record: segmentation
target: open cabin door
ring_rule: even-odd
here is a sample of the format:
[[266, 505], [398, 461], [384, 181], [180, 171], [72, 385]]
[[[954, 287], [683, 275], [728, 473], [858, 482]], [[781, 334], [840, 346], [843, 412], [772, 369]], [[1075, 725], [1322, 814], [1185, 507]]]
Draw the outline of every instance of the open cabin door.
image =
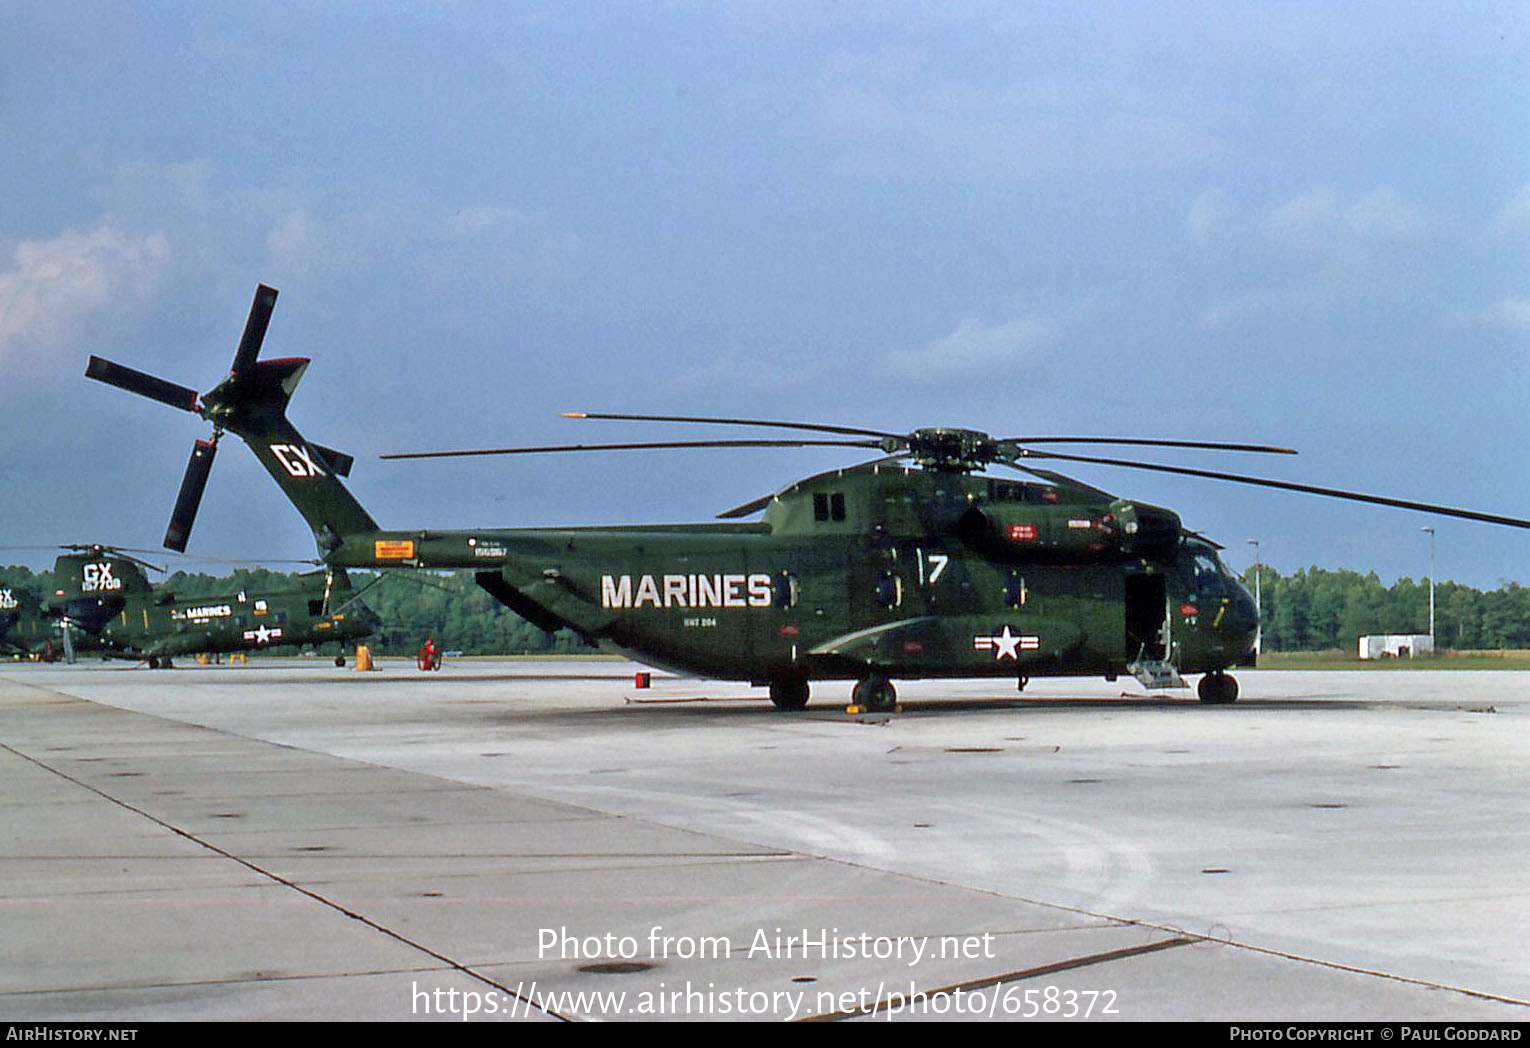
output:
[[1129, 662], [1138, 661], [1157, 662], [1165, 659], [1167, 652], [1166, 622], [1167, 616], [1167, 577], [1162, 574], [1127, 574], [1125, 581], [1125, 655]]

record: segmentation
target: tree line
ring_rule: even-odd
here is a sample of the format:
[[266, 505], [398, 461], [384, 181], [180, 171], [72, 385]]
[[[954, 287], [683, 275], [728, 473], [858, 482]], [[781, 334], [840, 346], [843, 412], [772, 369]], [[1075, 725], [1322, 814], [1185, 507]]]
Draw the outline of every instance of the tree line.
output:
[[[380, 577], [368, 572], [351, 571], [353, 587], [383, 623], [370, 644], [380, 654], [412, 655], [428, 635], [443, 649], [472, 655], [574, 653], [591, 650], [571, 632], [545, 633], [500, 604], [475, 584], [470, 573], [389, 572]], [[1359, 635], [1429, 632], [1429, 581], [1403, 578], [1388, 586], [1375, 574], [1313, 567], [1284, 576], [1265, 564], [1257, 568], [1263, 623], [1263, 649], [1269, 651], [1354, 650]], [[1437, 648], [1464, 650], [1530, 648], [1530, 589], [1513, 582], [1489, 592], [1445, 580], [1435, 587]], [[194, 597], [289, 590], [300, 586], [299, 574], [255, 568], [234, 570], [229, 576], [176, 572], [159, 585], [179, 596]], [[52, 574], [15, 566], [0, 568], [0, 585], [23, 586], [45, 600], [55, 587]], [[1249, 590], [1255, 589], [1255, 567], [1242, 573]]]
[[[1267, 566], [1258, 567], [1263, 649], [1269, 651], [1355, 650], [1359, 636], [1373, 634], [1429, 633], [1429, 581], [1402, 578], [1388, 587], [1375, 574], [1313, 567], [1284, 576]], [[1436, 648], [1463, 650], [1530, 648], [1530, 589], [1511, 582], [1496, 590], [1484, 591], [1446, 580], [1434, 586]], [[1255, 587], [1255, 567], [1244, 572], [1243, 581], [1252, 592]]]

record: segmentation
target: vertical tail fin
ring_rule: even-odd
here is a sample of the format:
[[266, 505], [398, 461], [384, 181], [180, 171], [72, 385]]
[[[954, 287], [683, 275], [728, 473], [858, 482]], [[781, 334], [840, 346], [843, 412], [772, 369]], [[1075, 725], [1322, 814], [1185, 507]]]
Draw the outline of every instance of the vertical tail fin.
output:
[[309, 363], [308, 359], [292, 358], [259, 362], [241, 379], [232, 376], [202, 398], [214, 423], [242, 438], [272, 477], [309, 524], [322, 553], [336, 549], [345, 535], [379, 530], [377, 524], [341, 482], [353, 462], [352, 456], [307, 441], [286, 417], [286, 405]]

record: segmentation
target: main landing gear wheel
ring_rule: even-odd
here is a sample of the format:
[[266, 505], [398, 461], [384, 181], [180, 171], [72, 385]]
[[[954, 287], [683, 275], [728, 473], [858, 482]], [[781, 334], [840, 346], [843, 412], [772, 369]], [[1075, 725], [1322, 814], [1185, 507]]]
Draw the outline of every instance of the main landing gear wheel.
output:
[[771, 680], [769, 687], [770, 700], [780, 710], [799, 710], [804, 708], [809, 701], [810, 691], [809, 682], [805, 679]]
[[873, 675], [857, 683], [852, 690], [852, 703], [874, 712], [885, 712], [894, 710], [896, 702], [896, 692], [892, 683], [885, 677]]
[[1225, 673], [1219, 671], [1204, 675], [1199, 682], [1197, 690], [1200, 701], [1206, 704], [1231, 704], [1237, 699], [1239, 691], [1236, 679]]

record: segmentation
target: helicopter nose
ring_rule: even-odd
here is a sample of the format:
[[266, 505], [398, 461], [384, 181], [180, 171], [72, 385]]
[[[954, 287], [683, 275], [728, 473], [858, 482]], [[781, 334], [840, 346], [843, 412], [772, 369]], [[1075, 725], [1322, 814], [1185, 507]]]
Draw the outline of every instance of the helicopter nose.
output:
[[1246, 636], [1251, 646], [1260, 624], [1260, 616], [1252, 596], [1245, 591], [1239, 591], [1229, 607], [1235, 630]]

